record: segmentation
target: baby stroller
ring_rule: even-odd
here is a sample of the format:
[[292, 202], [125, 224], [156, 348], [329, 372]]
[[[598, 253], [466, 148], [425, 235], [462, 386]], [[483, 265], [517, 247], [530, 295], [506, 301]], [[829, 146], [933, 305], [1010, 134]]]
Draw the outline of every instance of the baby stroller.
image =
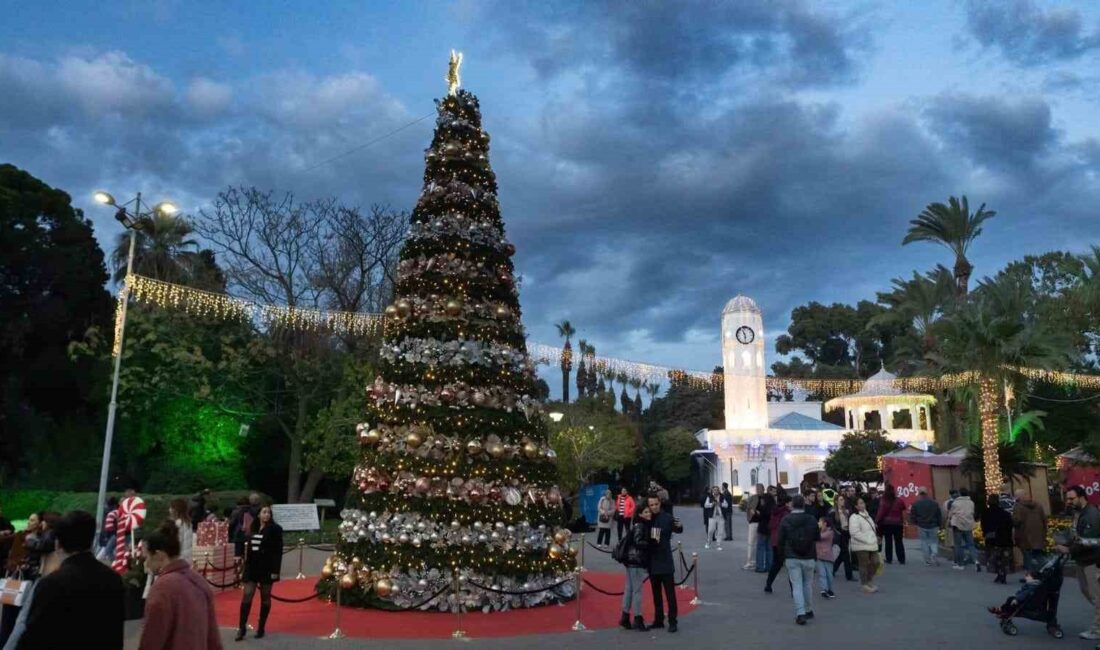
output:
[[1063, 554], [1056, 554], [1041, 567], [1037, 574], [999, 607], [992, 607], [989, 611], [998, 617], [1000, 626], [1004, 633], [1011, 636], [1017, 635], [1019, 631], [1012, 618], [1023, 618], [1045, 623], [1048, 633], [1055, 638], [1060, 639], [1064, 637], [1064, 632], [1057, 622], [1057, 612], [1060, 593], [1063, 582], [1063, 569], [1068, 557]]

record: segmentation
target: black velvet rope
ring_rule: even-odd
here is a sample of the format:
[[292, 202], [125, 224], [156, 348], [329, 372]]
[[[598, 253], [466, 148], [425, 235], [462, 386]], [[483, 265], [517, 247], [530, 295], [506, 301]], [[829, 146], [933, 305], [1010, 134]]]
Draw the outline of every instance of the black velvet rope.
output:
[[330, 552], [335, 551], [335, 546], [326, 546], [324, 547], [320, 546], [308, 545], [309, 548], [315, 550], [325, 552]]
[[230, 583], [222, 584], [215, 583], [204, 576], [204, 580], [214, 588], [222, 589], [226, 589], [233, 588], [241, 584], [241, 580], [238, 577], [234, 582]]
[[682, 551], [679, 551], [679, 556], [682, 568], [684, 571], [688, 571], [688, 565], [687, 565], [685, 557]]
[[574, 580], [574, 578], [567, 578], [558, 583], [544, 588], [530, 590], [516, 591], [501, 590], [482, 585], [469, 580], [465, 581], [469, 584], [480, 589], [494, 593], [509, 595], [528, 595], [552, 590], [570, 581]]
[[606, 550], [593, 545], [590, 541], [585, 543], [590, 547], [600, 552], [609, 554], [613, 552], [610, 550]]
[[[602, 594], [612, 596], [622, 596], [624, 593], [624, 591], [616, 592], [610, 592], [600, 588], [590, 582], [586, 578], [582, 578], [585, 585], [594, 590]], [[648, 576], [643, 580], [643, 584], [649, 580]]]
[[286, 603], [300, 603], [308, 601], [318, 597], [319, 595], [316, 591], [310, 595], [306, 597], [297, 599], [293, 599], [283, 598], [278, 596], [273, 593], [271, 594], [271, 598], [278, 601]]
[[218, 567], [213, 564], [208, 558], [205, 562], [205, 566], [204, 569], [207, 568], [213, 569], [215, 571], [225, 571], [234, 570], [238, 567], [236, 564], [232, 565], [228, 565], [224, 567]]
[[693, 566], [689, 569], [680, 582], [676, 583], [677, 586], [682, 585], [687, 581], [688, 577], [690, 578], [696, 567], [693, 563]]
[[417, 610], [431, 602], [442, 595], [452, 587], [448, 584], [443, 587], [433, 595], [417, 604], [398, 608], [399, 611], [404, 611]]

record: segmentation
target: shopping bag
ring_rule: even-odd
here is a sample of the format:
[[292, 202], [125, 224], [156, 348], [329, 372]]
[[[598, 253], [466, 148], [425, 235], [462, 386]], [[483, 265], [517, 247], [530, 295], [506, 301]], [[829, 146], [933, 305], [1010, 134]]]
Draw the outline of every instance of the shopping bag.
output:
[[22, 607], [30, 582], [17, 579], [0, 579], [0, 605]]

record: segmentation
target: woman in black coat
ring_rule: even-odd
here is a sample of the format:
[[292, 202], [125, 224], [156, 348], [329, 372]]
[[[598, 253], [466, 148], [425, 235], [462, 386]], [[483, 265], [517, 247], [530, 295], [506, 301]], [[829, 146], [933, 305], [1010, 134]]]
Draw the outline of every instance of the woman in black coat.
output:
[[261, 594], [261, 603], [256, 638], [262, 638], [265, 634], [265, 626], [271, 607], [272, 584], [280, 579], [283, 545], [283, 532], [280, 526], [274, 522], [271, 507], [265, 506], [260, 511], [258, 516], [252, 523], [250, 533], [245, 545], [242, 578], [244, 588], [240, 610], [239, 629], [235, 640], [240, 641], [245, 637], [247, 622], [255, 592], [258, 584]]
[[1007, 572], [1011, 563], [1014, 527], [1011, 515], [1001, 507], [999, 495], [992, 494], [988, 496], [987, 507], [981, 518], [981, 525], [986, 547], [987, 563], [988, 570], [996, 574], [994, 582], [1002, 584], [1007, 584]]

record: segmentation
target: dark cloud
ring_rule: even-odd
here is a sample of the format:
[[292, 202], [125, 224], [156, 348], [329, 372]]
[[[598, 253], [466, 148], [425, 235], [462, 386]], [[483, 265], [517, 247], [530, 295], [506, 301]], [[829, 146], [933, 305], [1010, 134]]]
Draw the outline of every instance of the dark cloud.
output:
[[976, 164], [989, 168], [1019, 174], [1034, 174], [1040, 161], [1048, 156], [1057, 143], [1059, 136], [1052, 123], [1051, 109], [1044, 100], [1035, 98], [1013, 102], [994, 97], [944, 94], [934, 99], [925, 111], [926, 117], [930, 120], [932, 129], [946, 146], [967, 156]]
[[691, 95], [691, 84], [716, 84], [733, 75], [768, 73], [772, 84], [795, 86], [823, 86], [852, 80], [857, 70], [856, 57], [866, 44], [861, 25], [855, 17], [829, 14], [812, 3], [794, 1], [784, 2], [715, 2], [707, 0], [664, 2], [649, 0], [639, 2], [537, 3], [504, 2], [485, 10], [483, 15], [504, 18], [494, 26], [503, 43], [522, 54], [540, 75], [551, 77], [586, 69], [612, 70], [635, 77], [636, 82], [676, 85], [683, 95]]
[[1031, 0], [971, 0], [967, 6], [967, 22], [970, 32], [982, 47], [999, 49], [1004, 57], [1019, 65], [1032, 66], [1050, 62], [1075, 59], [1100, 46], [1100, 30], [1094, 25], [1090, 32], [1077, 9], [1060, 6], [1044, 9]]

